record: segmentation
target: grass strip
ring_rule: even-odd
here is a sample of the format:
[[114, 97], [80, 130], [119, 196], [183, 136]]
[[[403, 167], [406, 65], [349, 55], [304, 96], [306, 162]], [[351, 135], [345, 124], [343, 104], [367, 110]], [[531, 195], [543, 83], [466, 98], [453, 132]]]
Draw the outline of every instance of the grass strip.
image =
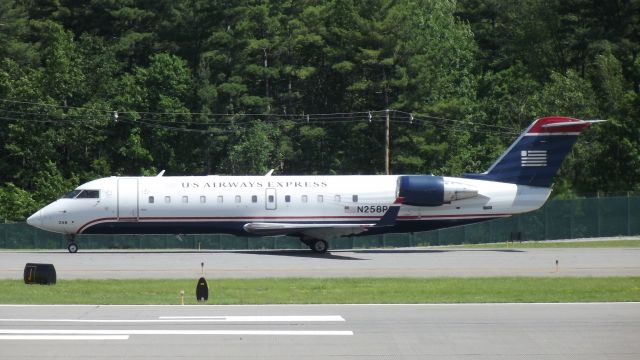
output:
[[[210, 294], [208, 304], [306, 304], [339, 303], [490, 303], [513, 302], [617, 302], [640, 301], [640, 277], [560, 277], [556, 278], [514, 277], [491, 277], [487, 278], [345, 278], [323, 279], [294, 278], [274, 279], [209, 279]], [[143, 279], [139, 280], [64, 280], [53, 286], [27, 285], [17, 280], [0, 280], [0, 303], [7, 304], [180, 304], [179, 290], [185, 290], [185, 304], [196, 304], [195, 294], [196, 280], [160, 280]]]
[[538, 248], [636, 248], [640, 247], [640, 239], [632, 239], [630, 240], [613, 240], [591, 241], [584, 241], [552, 242], [548, 241], [532, 242], [517, 242], [481, 244], [467, 244], [459, 246], [455, 246], [455, 248], [511, 248], [515, 249]]

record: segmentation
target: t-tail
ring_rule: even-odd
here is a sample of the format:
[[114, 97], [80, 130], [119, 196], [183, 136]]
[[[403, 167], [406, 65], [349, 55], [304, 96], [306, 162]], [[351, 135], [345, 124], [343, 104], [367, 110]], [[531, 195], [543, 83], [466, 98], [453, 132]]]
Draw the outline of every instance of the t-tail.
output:
[[593, 124], [604, 120], [583, 120], [566, 117], [552, 116], [535, 120], [486, 172], [479, 174], [466, 174], [462, 177], [467, 178], [549, 188], [552, 184], [554, 178], [564, 159], [571, 149], [581, 131]]

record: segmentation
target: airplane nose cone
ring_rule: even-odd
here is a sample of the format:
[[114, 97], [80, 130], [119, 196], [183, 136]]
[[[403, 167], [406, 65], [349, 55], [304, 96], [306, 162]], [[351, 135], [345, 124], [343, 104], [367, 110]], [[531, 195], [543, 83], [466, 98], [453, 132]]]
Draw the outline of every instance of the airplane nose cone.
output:
[[28, 218], [27, 218], [26, 222], [30, 225], [36, 227], [38, 227], [42, 225], [42, 222], [41, 211], [39, 210]]

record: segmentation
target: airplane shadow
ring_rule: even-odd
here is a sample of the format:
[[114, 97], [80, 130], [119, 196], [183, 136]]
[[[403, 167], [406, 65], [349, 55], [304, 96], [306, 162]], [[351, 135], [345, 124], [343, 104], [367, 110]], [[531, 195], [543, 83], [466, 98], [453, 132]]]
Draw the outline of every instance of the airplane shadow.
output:
[[[161, 250], [157, 251], [139, 250], [129, 250], [122, 249], [118, 250], [87, 250], [78, 252], [81, 254], [102, 254], [100, 255], [117, 254], [202, 254], [229, 253], [278, 256], [309, 258], [325, 259], [330, 260], [371, 260], [369, 259], [346, 255], [347, 253], [356, 255], [362, 254], [431, 254], [453, 252], [490, 252], [521, 253], [527, 251], [516, 249], [341, 249], [331, 250], [323, 254], [318, 254], [306, 249], [296, 250], [190, 250]], [[37, 252], [41, 254], [67, 254], [66, 251], [61, 250], [57, 251], [49, 251]]]
[[[267, 255], [310, 258], [334, 260], [370, 260], [368, 259], [336, 254], [330, 250], [324, 254], [318, 254], [306, 249], [296, 250], [199, 250], [162, 250], [158, 251], [138, 250], [121, 250], [82, 250], [78, 252], [78, 255], [86, 254], [99, 255], [138, 254], [219, 254], [223, 253], [232, 254], [234, 253], [239, 254]], [[57, 251], [39, 251], [38, 254], [68, 254], [64, 249]], [[69, 256], [73, 256], [76, 254], [69, 254]]]
[[259, 251], [237, 251], [237, 253], [249, 254], [262, 255], [267, 255], [284, 256], [295, 257], [312, 258], [334, 260], [370, 260], [368, 259], [360, 258], [349, 256], [335, 254], [339, 251], [329, 251], [323, 254], [314, 253], [308, 250], [265, 250]]
[[362, 250], [344, 250], [349, 252], [366, 254], [367, 253], [378, 253], [383, 254], [387, 253], [394, 254], [400, 254], [407, 253], [405, 254], [416, 253], [436, 253], [459, 252], [494, 252], [517, 253], [527, 252], [526, 251], [517, 249], [378, 249], [364, 249]]

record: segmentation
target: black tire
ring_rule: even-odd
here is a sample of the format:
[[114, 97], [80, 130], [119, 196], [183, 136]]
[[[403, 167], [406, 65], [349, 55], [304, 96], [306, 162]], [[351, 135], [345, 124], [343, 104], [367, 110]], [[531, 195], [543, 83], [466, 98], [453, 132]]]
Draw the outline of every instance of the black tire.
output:
[[310, 246], [311, 250], [315, 252], [316, 253], [322, 254], [327, 252], [328, 248], [328, 243], [324, 240], [316, 240], [312, 242]]
[[78, 250], [78, 245], [75, 243], [69, 243], [68, 247], [68, 251], [71, 253], [76, 253]]

